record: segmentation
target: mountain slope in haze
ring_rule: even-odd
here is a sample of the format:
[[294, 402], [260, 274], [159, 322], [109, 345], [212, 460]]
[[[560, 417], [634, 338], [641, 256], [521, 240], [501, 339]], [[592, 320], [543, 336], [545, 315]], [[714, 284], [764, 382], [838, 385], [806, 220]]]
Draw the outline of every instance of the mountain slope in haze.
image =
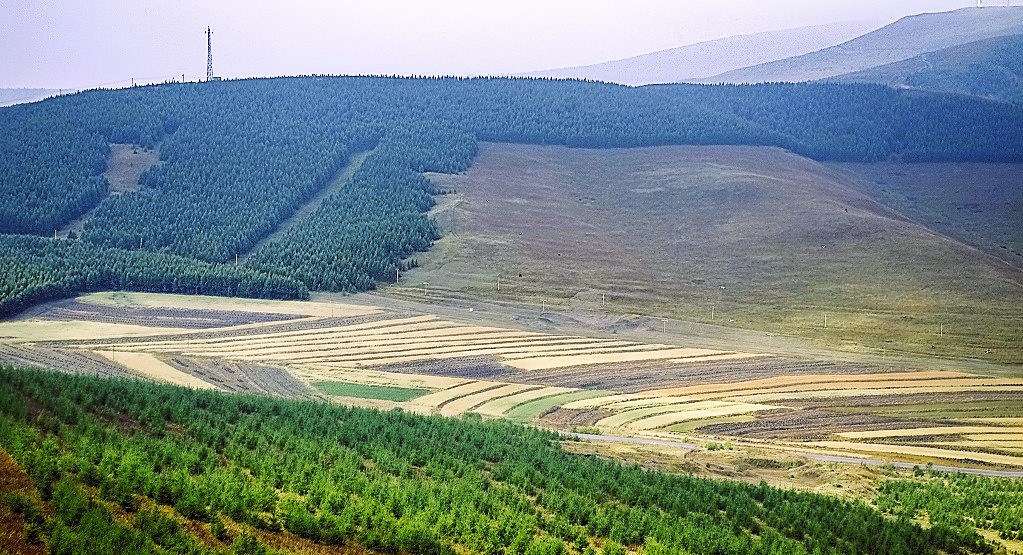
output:
[[673, 83], [713, 76], [727, 71], [808, 53], [841, 43], [876, 28], [877, 24], [869, 22], [845, 22], [839, 23], [736, 36], [669, 49], [629, 58], [597, 64], [532, 72], [524, 75], [534, 77], [577, 78], [638, 86], [648, 84]]
[[948, 12], [924, 14], [904, 18], [887, 26], [842, 44], [812, 53], [727, 72], [702, 80], [711, 83], [740, 83], [795, 82], [822, 79], [864, 70], [911, 58], [923, 54], [989, 38], [1023, 33], [1023, 7], [989, 7], [981, 9], [969, 8]]
[[928, 53], [902, 61], [828, 79], [834, 82], [860, 82], [884, 84], [897, 87], [913, 88], [931, 91], [964, 94], [992, 99], [1018, 102], [1023, 100], [1023, 34], [987, 39]]
[[0, 107], [8, 106], [25, 103], [34, 102], [58, 94], [59, 90], [49, 89], [21, 88], [0, 88]]

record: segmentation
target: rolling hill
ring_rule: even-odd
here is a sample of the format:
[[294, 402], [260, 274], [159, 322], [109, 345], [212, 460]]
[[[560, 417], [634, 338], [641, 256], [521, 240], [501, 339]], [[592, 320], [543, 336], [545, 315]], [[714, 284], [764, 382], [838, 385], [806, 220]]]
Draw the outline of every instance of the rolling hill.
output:
[[833, 24], [798, 28], [736, 36], [669, 49], [624, 59], [589, 65], [532, 72], [524, 76], [585, 79], [637, 86], [650, 84], [673, 83], [709, 77], [732, 70], [809, 53], [847, 41], [877, 27], [873, 22], [844, 22]]
[[709, 83], [749, 83], [810, 81], [842, 75], [892, 63], [928, 53], [989, 38], [1023, 33], [1023, 7], [988, 7], [983, 9], [969, 8], [948, 12], [924, 14], [904, 18], [887, 26], [842, 44], [807, 54], [727, 72], [702, 80]]
[[1023, 34], [987, 39], [923, 54], [909, 59], [828, 79], [833, 82], [853, 82], [876, 83], [932, 91], [972, 95], [991, 99], [1017, 102], [1023, 100]]
[[[0, 313], [12, 314], [36, 303], [86, 291], [113, 289], [274, 298], [305, 298], [311, 291], [363, 292], [412, 269], [415, 254], [428, 250], [440, 234], [427, 214], [438, 190], [422, 172], [459, 173], [473, 164], [479, 141], [600, 149], [676, 145], [769, 145], [821, 161], [1016, 162], [1023, 159], [1023, 110], [1013, 105], [894, 89], [878, 85], [817, 83], [732, 87], [668, 85], [635, 88], [592, 82], [527, 79], [411, 79], [317, 77], [174, 84], [86, 92], [0, 110], [0, 266]], [[158, 153], [160, 160], [137, 176], [137, 185], [109, 196], [111, 161], [131, 145]], [[74, 239], [54, 237], [73, 221], [80, 225]], [[369, 150], [361, 164], [351, 164]]]
[[[866, 194], [857, 183], [817, 162], [776, 149], [757, 147], [669, 147], [604, 150], [486, 144], [466, 175], [435, 175], [440, 189], [456, 191], [447, 208], [433, 216], [449, 231], [430, 252], [416, 257], [420, 265], [409, 283], [429, 282], [432, 296], [524, 302], [624, 314], [643, 314], [736, 326], [812, 338], [853, 348], [1021, 360], [1019, 299], [1023, 298], [1023, 274], [966, 245], [905, 218]], [[944, 324], [944, 340], [934, 336]]]

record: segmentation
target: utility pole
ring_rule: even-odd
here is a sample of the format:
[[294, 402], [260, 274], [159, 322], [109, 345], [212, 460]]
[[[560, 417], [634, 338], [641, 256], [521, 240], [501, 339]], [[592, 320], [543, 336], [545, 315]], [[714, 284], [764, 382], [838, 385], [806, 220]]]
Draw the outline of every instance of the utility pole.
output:
[[602, 300], [601, 304], [602, 306], [606, 306], [606, 293], [602, 293]]
[[396, 273], [395, 284], [397, 285], [399, 281], [400, 274], [399, 273], [400, 271], [398, 267], [396, 267]]
[[824, 329], [827, 329], [827, 313], [824, 313]]
[[235, 261], [235, 265], [238, 266], [239, 266], [239, 255], [240, 254], [236, 253]]
[[500, 274], [498, 274], [497, 279], [497, 291], [500, 292], [501, 285]]

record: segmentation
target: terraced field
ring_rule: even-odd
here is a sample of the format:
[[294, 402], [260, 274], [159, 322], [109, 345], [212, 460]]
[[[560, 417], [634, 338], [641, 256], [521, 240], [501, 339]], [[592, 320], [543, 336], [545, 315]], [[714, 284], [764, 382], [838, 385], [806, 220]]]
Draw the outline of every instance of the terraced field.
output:
[[[146, 378], [202, 389], [322, 400], [454, 417], [472, 412], [489, 418], [507, 418], [563, 430], [587, 428], [604, 434], [682, 440], [698, 437], [710, 442], [855, 456], [903, 458], [1023, 467], [1023, 378], [988, 376], [947, 369], [914, 369], [904, 365], [810, 360], [792, 356], [758, 354], [753, 350], [646, 342], [619, 336], [561, 335], [410, 310], [332, 303], [220, 302], [200, 309], [192, 298], [177, 306], [173, 295], [120, 294], [83, 297], [2, 325], [13, 333], [0, 342], [0, 363], [39, 365], [112, 376]], [[32, 334], [58, 310], [64, 324], [83, 333]], [[146, 313], [165, 316], [145, 327]], [[90, 321], [104, 332], [88, 334]]]
[[427, 315], [402, 318], [387, 318], [358, 324], [331, 326], [288, 332], [260, 333], [256, 330], [243, 336], [144, 340], [127, 343], [88, 342], [79, 344], [79, 348], [91, 350], [117, 349], [121, 351], [163, 353], [199, 357], [216, 357], [267, 363], [332, 365], [340, 367], [377, 367], [404, 363], [489, 356], [505, 365], [527, 371], [661, 360], [675, 363], [713, 361], [724, 355], [731, 360], [753, 358], [761, 355], [697, 348], [681, 348], [669, 345], [645, 344], [629, 341], [545, 334], [481, 326], [469, 326]]

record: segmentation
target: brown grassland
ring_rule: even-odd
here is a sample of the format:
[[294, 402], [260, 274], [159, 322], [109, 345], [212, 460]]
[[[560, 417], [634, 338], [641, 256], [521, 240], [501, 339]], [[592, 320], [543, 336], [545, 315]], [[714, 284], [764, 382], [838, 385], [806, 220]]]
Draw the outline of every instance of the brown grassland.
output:
[[760, 330], [804, 338], [852, 352], [908, 352], [1009, 362], [1023, 361], [1023, 273], [965, 243], [920, 225], [877, 201], [845, 173], [777, 149], [746, 147], [675, 147], [600, 150], [484, 144], [475, 163], [464, 175], [433, 175], [440, 189], [455, 191], [433, 215], [447, 233], [430, 252], [415, 257], [422, 266], [391, 292], [414, 300], [426, 296], [431, 299], [478, 300], [590, 309], [622, 314], [642, 314]]

